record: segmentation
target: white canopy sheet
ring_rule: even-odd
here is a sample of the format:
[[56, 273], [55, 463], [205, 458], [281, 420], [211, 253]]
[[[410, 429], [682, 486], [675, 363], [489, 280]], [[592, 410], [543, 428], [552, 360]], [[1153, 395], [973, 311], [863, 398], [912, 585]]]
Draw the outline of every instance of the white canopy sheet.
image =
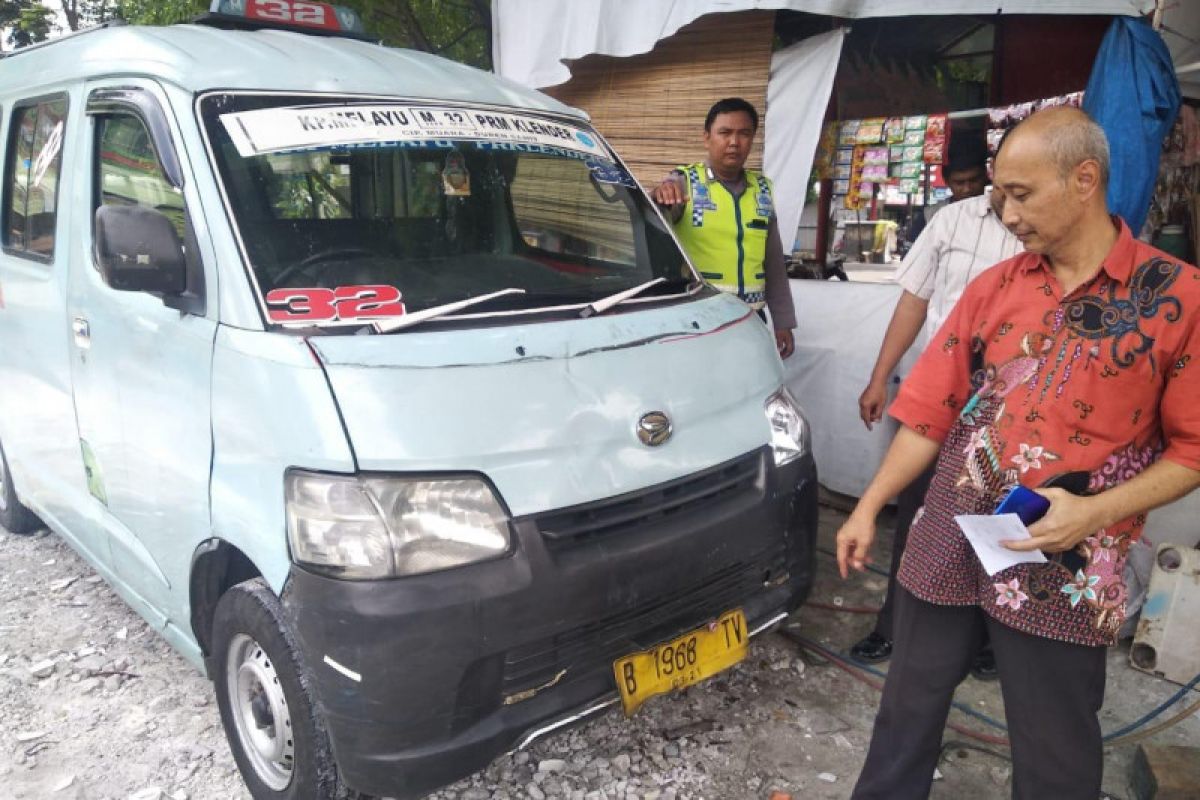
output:
[[[813, 447], [820, 483], [832, 491], [860, 497], [878, 467], [897, 427], [890, 417], [869, 432], [858, 417], [858, 398], [867, 381], [900, 291], [899, 285], [827, 281], [791, 280], [798, 322], [795, 335], [796, 352], [784, 362], [785, 382], [804, 409], [813, 429]], [[1189, 547], [1200, 541], [1200, 490], [1149, 514], [1143, 541], [1153, 545], [1170, 542]], [[1139, 548], [1136, 569], [1148, 579], [1151, 548]], [[898, 372], [906, 375], [919, 353], [911, 351], [902, 359]], [[890, 386], [892, 397], [898, 385], [894, 379]]]
[[[858, 397], [866, 385], [887, 326], [902, 289], [896, 284], [800, 280], [790, 281], [798, 323], [794, 333], [795, 353], [784, 362], [785, 382], [804, 409], [812, 426], [814, 451], [820, 483], [833, 491], [853, 496], [860, 496], [879, 464], [895, 432], [897, 424], [888, 417], [869, 432], [859, 418]], [[917, 356], [911, 351], [902, 361], [898, 372], [905, 374]], [[898, 384], [893, 380], [889, 385], [889, 396], [893, 396]]]
[[831, 92], [845, 35], [844, 28], [806, 39], [775, 53], [772, 58], [767, 94], [764, 148], [764, 172], [776, 183], [775, 204], [784, 253], [792, 252], [802, 213], [815, 152], [820, 138], [824, 114]]
[[1154, 0], [949, 0], [937, 3], [923, 0], [572, 0], [493, 0], [493, 57], [496, 73], [530, 87], [539, 88], [565, 83], [572, 75], [563, 62], [593, 54], [623, 57], [649, 52], [655, 44], [705, 14], [759, 9], [768, 10], [784, 9], [849, 18], [968, 14], [1141, 14], [1154, 9]]

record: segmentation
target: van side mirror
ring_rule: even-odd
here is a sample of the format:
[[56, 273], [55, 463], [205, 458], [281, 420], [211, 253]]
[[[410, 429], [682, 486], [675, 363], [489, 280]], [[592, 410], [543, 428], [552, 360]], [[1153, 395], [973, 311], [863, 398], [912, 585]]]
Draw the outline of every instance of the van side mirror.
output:
[[113, 289], [177, 295], [187, 290], [187, 263], [182, 242], [172, 222], [162, 212], [134, 205], [102, 205], [95, 211], [95, 256], [97, 265], [106, 283]]

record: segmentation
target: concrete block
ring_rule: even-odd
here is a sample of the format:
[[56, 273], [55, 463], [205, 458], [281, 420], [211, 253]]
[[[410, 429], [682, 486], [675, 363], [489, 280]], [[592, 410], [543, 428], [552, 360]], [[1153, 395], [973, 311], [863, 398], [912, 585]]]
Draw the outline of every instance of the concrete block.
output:
[[1200, 671], [1200, 627], [1195, 623], [1200, 617], [1200, 550], [1172, 544], [1162, 544], [1157, 549], [1148, 592], [1141, 613], [1130, 656], [1132, 665], [1136, 668], [1181, 684], [1189, 683]]
[[1131, 787], [1134, 792], [1133, 800], [1194, 800], [1200, 796], [1200, 748], [1184, 746], [1141, 745], [1136, 753], [1131, 778]]

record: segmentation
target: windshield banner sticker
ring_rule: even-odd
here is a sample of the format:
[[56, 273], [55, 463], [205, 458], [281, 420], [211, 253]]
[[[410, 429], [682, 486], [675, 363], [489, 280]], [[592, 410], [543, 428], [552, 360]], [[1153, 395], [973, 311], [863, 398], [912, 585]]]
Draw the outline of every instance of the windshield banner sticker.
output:
[[612, 159], [595, 134], [569, 124], [520, 114], [465, 108], [386, 105], [357, 105], [330, 107], [281, 107], [226, 114], [220, 118], [241, 156], [247, 157], [276, 152], [324, 147], [357, 146], [370, 143], [433, 140], [500, 142], [556, 147], [608, 160]]
[[599, 183], [622, 186], [631, 189], [635, 189], [639, 186], [636, 181], [626, 170], [615, 164], [588, 160], [586, 164], [592, 177]]
[[265, 298], [271, 323], [289, 325], [362, 324], [405, 315], [406, 311], [400, 290], [390, 285], [364, 285], [332, 288], [281, 288], [270, 291]]

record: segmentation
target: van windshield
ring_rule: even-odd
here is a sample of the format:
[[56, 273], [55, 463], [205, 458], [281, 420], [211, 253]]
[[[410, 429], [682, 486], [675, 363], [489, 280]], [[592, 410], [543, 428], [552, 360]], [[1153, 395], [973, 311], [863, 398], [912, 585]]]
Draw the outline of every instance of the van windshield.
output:
[[201, 99], [200, 110], [228, 207], [267, 320], [289, 326], [356, 326], [494, 293], [497, 297], [463, 309], [456, 319], [516, 313], [563, 313], [661, 277], [637, 297], [661, 300], [683, 297], [698, 282], [669, 233], [633, 179], [594, 132], [575, 121], [514, 111], [403, 102], [375, 102], [236, 94], [212, 94]]

